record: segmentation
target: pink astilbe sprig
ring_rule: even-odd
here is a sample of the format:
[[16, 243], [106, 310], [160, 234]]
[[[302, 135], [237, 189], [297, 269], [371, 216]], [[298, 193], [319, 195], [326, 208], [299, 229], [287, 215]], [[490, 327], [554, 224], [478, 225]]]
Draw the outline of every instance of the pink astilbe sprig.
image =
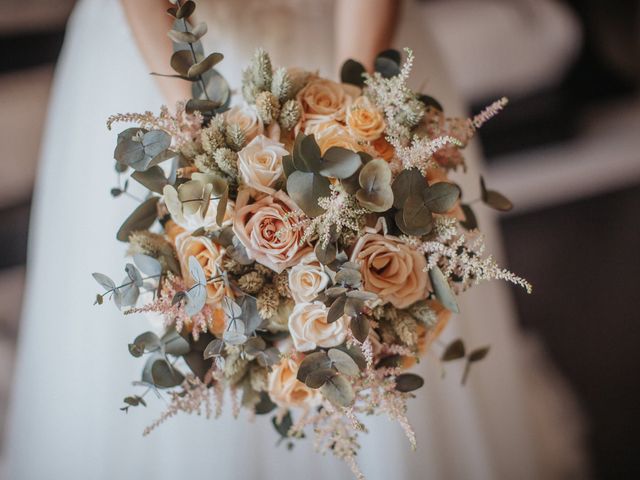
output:
[[111, 115], [107, 120], [107, 127], [110, 131], [114, 123], [132, 123], [137, 124], [140, 128], [151, 129], [158, 129], [163, 130], [170, 134], [173, 140], [173, 146], [178, 149], [197, 138], [202, 128], [203, 117], [199, 111], [192, 113], [187, 113], [185, 108], [186, 102], [178, 102], [176, 105], [176, 111], [173, 115], [166, 106], [162, 106], [159, 114], [157, 115], [150, 111], [142, 113], [128, 113]]
[[494, 102], [488, 106], [479, 113], [469, 120], [474, 129], [478, 129], [482, 127], [482, 125], [492, 118], [496, 116], [508, 103], [508, 99], [506, 97], [502, 97], [502, 98]]
[[162, 315], [166, 327], [174, 326], [179, 333], [186, 325], [190, 325], [192, 337], [197, 341], [201, 333], [208, 331], [209, 326], [213, 319], [213, 311], [209, 305], [205, 305], [200, 312], [192, 316], [187, 315], [184, 308], [183, 302], [173, 303], [173, 299], [177, 293], [185, 291], [186, 287], [182, 279], [171, 274], [169, 274], [163, 282], [159, 293], [153, 301], [140, 307], [135, 307], [125, 311], [125, 315], [135, 313], [157, 313]]

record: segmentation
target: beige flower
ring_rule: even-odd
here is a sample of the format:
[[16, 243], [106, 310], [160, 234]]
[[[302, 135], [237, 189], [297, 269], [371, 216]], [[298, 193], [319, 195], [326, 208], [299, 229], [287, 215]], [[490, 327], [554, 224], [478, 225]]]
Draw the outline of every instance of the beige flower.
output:
[[359, 96], [347, 110], [346, 124], [350, 132], [360, 141], [373, 141], [380, 138], [386, 126], [382, 112], [376, 108], [367, 96]]
[[292, 212], [300, 211], [293, 201], [282, 191], [278, 191], [272, 195], [268, 195], [250, 205], [250, 192], [246, 189], [241, 189], [238, 194], [233, 229], [235, 234], [246, 249], [249, 256], [261, 264], [279, 273], [296, 264], [301, 256], [309, 251], [300, 246], [300, 241], [303, 231], [295, 225], [299, 219]]
[[395, 237], [376, 233], [367, 233], [359, 239], [354, 248], [351, 259], [361, 265], [362, 280], [365, 290], [378, 294], [383, 301], [392, 303], [396, 308], [405, 308], [417, 301], [427, 297], [430, 286], [427, 272], [424, 271], [427, 264], [424, 255], [412, 249]]
[[289, 287], [292, 296], [296, 303], [311, 302], [322, 291], [326, 288], [329, 282], [330, 278], [326, 271], [324, 266], [317, 259], [314, 252], [310, 252], [302, 257], [298, 263], [289, 270], [288, 279]]
[[315, 133], [315, 139], [323, 155], [330, 148], [336, 146], [345, 148], [355, 152], [361, 151], [361, 149], [356, 139], [342, 126], [338, 124], [334, 124], [322, 129]]
[[[183, 278], [187, 280], [187, 287], [193, 285], [193, 280], [189, 273], [188, 263], [189, 257], [194, 256], [202, 266], [208, 279], [218, 274], [221, 270], [221, 262], [223, 254], [223, 249], [208, 238], [204, 236], [193, 237], [187, 231], [178, 235], [175, 241], [177, 253], [181, 268]], [[207, 284], [207, 303], [218, 306], [227, 292], [223, 282], [211, 282]]]
[[288, 152], [281, 143], [272, 140], [262, 135], [258, 135], [246, 146], [238, 153], [238, 169], [243, 182], [247, 185], [259, 191], [270, 194], [276, 192], [272, 187], [283, 174], [282, 161], [282, 157], [288, 154]]
[[328, 348], [337, 346], [343, 343], [346, 339], [348, 327], [348, 317], [344, 316], [332, 323], [327, 323], [327, 318], [328, 308], [321, 302], [315, 301], [308, 303], [300, 303], [296, 305], [289, 318], [288, 327], [296, 350], [303, 352], [313, 350], [318, 347]]
[[283, 358], [280, 363], [273, 368], [269, 375], [268, 388], [268, 392], [271, 400], [279, 406], [284, 408], [299, 407], [312, 407], [321, 401], [321, 397], [319, 391], [310, 388], [296, 378], [299, 365], [293, 358]]
[[237, 124], [245, 135], [245, 141], [249, 142], [255, 138], [256, 136], [264, 133], [264, 128], [263, 123], [255, 109], [251, 105], [245, 104], [237, 105], [231, 108], [223, 114], [225, 121], [229, 124]]
[[331, 120], [343, 121], [345, 118], [346, 110], [353, 98], [359, 94], [359, 88], [334, 82], [327, 79], [316, 77], [307, 83], [305, 87], [298, 92], [297, 98], [302, 106], [303, 112], [303, 121], [305, 125], [325, 122]]

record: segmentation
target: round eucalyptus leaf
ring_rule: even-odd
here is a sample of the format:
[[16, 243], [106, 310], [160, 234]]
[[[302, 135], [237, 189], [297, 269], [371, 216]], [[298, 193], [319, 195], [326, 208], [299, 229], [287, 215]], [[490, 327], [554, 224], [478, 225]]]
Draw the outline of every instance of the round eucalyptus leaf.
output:
[[221, 355], [224, 345], [224, 341], [220, 339], [215, 338], [207, 345], [203, 353], [203, 358], [206, 359], [212, 358], [216, 356]]
[[209, 113], [213, 112], [221, 106], [219, 102], [203, 99], [189, 99], [185, 107], [187, 113], [194, 113], [195, 111], [199, 111], [202, 113]]
[[432, 226], [432, 216], [431, 212], [423, 200], [422, 196], [413, 195], [408, 197], [402, 210], [402, 214], [404, 225], [413, 231], [424, 229], [427, 232], [431, 230]]
[[178, 331], [173, 328], [166, 332], [162, 337], [161, 341], [164, 346], [164, 350], [166, 354], [177, 356], [182, 356], [187, 354], [191, 349], [189, 342], [185, 338], [180, 335]]
[[461, 207], [465, 217], [465, 221], [460, 221], [460, 225], [467, 230], [472, 230], [478, 228], [478, 224], [477, 219], [473, 210], [470, 205], [466, 204], [462, 204]]
[[402, 56], [400, 51], [396, 49], [387, 49], [378, 53], [377, 58], [386, 58], [391, 60], [397, 64], [399, 65], [401, 64]]
[[157, 166], [153, 166], [144, 171], [136, 171], [130, 176], [135, 180], [151, 191], [162, 194], [164, 186], [168, 184], [168, 182], [161, 167]]
[[507, 197], [500, 193], [496, 191], [492, 190], [488, 190], [483, 200], [485, 204], [496, 210], [500, 211], [505, 212], [509, 211], [513, 209], [513, 204]]
[[150, 352], [154, 351], [159, 349], [161, 344], [160, 339], [154, 332], [145, 332], [139, 335], [134, 339], [133, 344], [141, 347], [143, 351]]
[[269, 413], [278, 407], [270, 398], [267, 392], [260, 392], [260, 401], [255, 405], [254, 410], [257, 415], [261, 415]]
[[127, 263], [125, 267], [125, 271], [130, 279], [136, 286], [141, 287], [144, 283], [141, 275], [138, 269], [132, 263]]
[[377, 57], [374, 63], [374, 70], [382, 75], [383, 78], [391, 78], [398, 75], [400, 72], [400, 65], [393, 60], [389, 58], [383, 57]]
[[190, 51], [186, 50], [179, 50], [174, 52], [170, 60], [170, 65], [176, 72], [182, 76], [187, 77], [189, 69], [194, 63], [193, 57]]
[[196, 5], [192, 0], [188, 0], [181, 5], [177, 10], [175, 15], [177, 19], [189, 18], [193, 13], [195, 11]]
[[108, 276], [101, 273], [96, 272], [92, 274], [93, 278], [104, 288], [107, 290], [111, 290], [115, 288], [116, 286], [114, 281], [109, 277]]
[[207, 285], [207, 278], [202, 266], [195, 256], [191, 255], [188, 260], [189, 273], [196, 283], [203, 285]]
[[402, 392], [410, 392], [421, 388], [424, 384], [423, 378], [418, 375], [410, 373], [405, 373], [407, 374], [402, 374], [396, 377], [396, 390]]
[[305, 357], [299, 366], [297, 374], [297, 379], [304, 383], [308, 375], [312, 372], [317, 370], [330, 368], [331, 362], [326, 352], [322, 351], [318, 351], [307, 355]]
[[309, 387], [315, 389], [319, 388], [332, 378], [338, 374], [334, 369], [330, 368], [324, 368], [322, 369], [314, 370], [308, 374], [305, 380], [305, 384]]
[[194, 33], [190, 32], [184, 32], [176, 30], [169, 30], [168, 35], [173, 42], [178, 43], [193, 43], [197, 41], [198, 37]]
[[336, 297], [345, 293], [348, 291], [347, 288], [343, 287], [335, 287], [335, 286], [329, 288], [325, 290], [325, 293], [327, 297], [332, 298]]
[[426, 206], [433, 212], [442, 214], [447, 212], [453, 208], [456, 202], [460, 197], [460, 188], [454, 184], [446, 182], [438, 182], [423, 190], [423, 199]]
[[364, 306], [364, 302], [362, 299], [355, 297], [347, 296], [346, 300], [344, 313], [350, 317], [354, 317], [358, 316], [362, 313]]
[[162, 271], [162, 266], [158, 260], [148, 255], [142, 254], [136, 254], [132, 257], [135, 264], [145, 275], [153, 277], [160, 275]]
[[145, 160], [145, 154], [144, 147], [141, 141], [139, 141], [129, 138], [124, 138], [119, 140], [114, 151], [114, 156], [115, 160], [122, 164], [130, 166], [137, 166], [142, 164]]
[[417, 169], [412, 169], [408, 170], [404, 170], [393, 180], [392, 188], [394, 195], [394, 199], [393, 206], [399, 209], [403, 208], [406, 201], [410, 196], [420, 196], [427, 185], [426, 179], [422, 175]]
[[195, 64], [188, 68], [187, 73], [188, 78], [195, 78], [210, 70], [221, 61], [222, 61], [224, 57], [221, 53], [217, 52], [210, 54], [203, 60]]
[[351, 356], [344, 352], [337, 349], [333, 348], [328, 351], [328, 355], [331, 360], [334, 367], [341, 373], [345, 375], [352, 376], [359, 375], [360, 370], [358, 366]]
[[180, 385], [184, 380], [184, 375], [174, 367], [169, 364], [166, 360], [158, 358], [154, 361], [151, 367], [151, 377], [153, 381], [153, 384], [160, 388], [171, 388]]
[[218, 201], [216, 213], [216, 224], [221, 227], [224, 221], [224, 218], [226, 214], [227, 206], [228, 202], [229, 194], [228, 186], [226, 186], [223, 192]]
[[129, 343], [128, 346], [129, 353], [134, 357], [137, 358], [141, 357], [144, 353], [144, 347], [135, 343]]
[[353, 345], [349, 347], [345, 343], [340, 346], [336, 347], [336, 348], [350, 356], [354, 361], [360, 370], [361, 371], [365, 371], [367, 367], [367, 361], [360, 347]]
[[264, 351], [266, 347], [266, 343], [263, 338], [259, 337], [260, 336], [256, 336], [248, 339], [244, 346], [245, 353], [248, 355], [255, 356], [259, 352]]
[[459, 308], [455, 299], [455, 296], [451, 290], [447, 280], [439, 267], [435, 266], [429, 270], [429, 275], [436, 297], [445, 308], [455, 313], [459, 313]]
[[192, 29], [192, 33], [198, 40], [202, 37], [207, 33], [208, 29], [207, 24], [204, 22], [200, 22]]
[[325, 398], [335, 405], [341, 407], [348, 407], [353, 403], [355, 396], [352, 386], [344, 376], [338, 375], [331, 378], [321, 387], [320, 391]]
[[285, 155], [282, 159], [282, 164], [283, 170], [285, 177], [289, 177], [296, 169], [294, 164], [293, 163], [292, 155]]
[[322, 166], [321, 152], [313, 134], [303, 137], [299, 145], [298, 154], [306, 167], [307, 171], [318, 173]]
[[310, 217], [317, 217], [326, 211], [318, 205], [318, 199], [322, 197], [329, 197], [331, 193], [329, 180], [319, 175], [309, 172], [295, 171], [287, 179], [287, 191], [292, 200]]
[[189, 317], [193, 316], [197, 314], [201, 311], [204, 306], [206, 302], [207, 294], [206, 287], [202, 284], [197, 284], [192, 288], [186, 291], [186, 296], [187, 302], [185, 306], [185, 312]]
[[360, 157], [357, 153], [342, 147], [333, 146], [329, 148], [325, 153], [322, 160], [322, 166], [318, 173], [326, 177], [331, 177], [341, 179], [345, 179], [356, 173], [362, 164]]
[[481, 360], [485, 358], [489, 352], [490, 348], [489, 346], [484, 346], [486, 347], [481, 347], [474, 350], [469, 354], [468, 359], [469, 362], [476, 362]]
[[378, 297], [379, 296], [374, 293], [361, 290], [352, 290], [347, 293], [346, 296], [350, 298], [354, 298], [363, 301], [372, 301], [377, 299]]
[[362, 64], [352, 59], [347, 59], [343, 64], [341, 68], [340, 77], [342, 82], [355, 85], [361, 87], [364, 85], [364, 79], [363, 74], [366, 73], [366, 70]]
[[465, 357], [466, 351], [464, 342], [460, 339], [456, 339], [449, 344], [445, 349], [441, 356], [441, 361], [450, 361], [460, 359]]
[[328, 265], [332, 263], [336, 258], [337, 252], [337, 248], [335, 243], [331, 242], [327, 243], [327, 244], [324, 248], [319, 240], [314, 249], [315, 254], [318, 261], [324, 265]]
[[404, 210], [400, 210], [395, 213], [394, 218], [396, 224], [399, 229], [404, 233], [408, 235], [419, 236], [425, 235], [431, 232], [434, 224], [430, 223], [422, 227], [411, 228], [407, 226], [404, 220]]
[[356, 191], [356, 197], [359, 203], [363, 206], [374, 212], [383, 212], [389, 209], [393, 204], [393, 192], [390, 184], [392, 176], [391, 171], [387, 162], [381, 159], [376, 159], [369, 162], [360, 170], [359, 177], [360, 190]]
[[139, 296], [140, 291], [138, 286], [134, 283], [132, 283], [128, 276], [121, 282], [125, 285], [115, 290], [120, 293], [120, 305], [125, 307], [130, 306], [135, 306]]
[[346, 268], [342, 268], [336, 275], [334, 281], [337, 284], [342, 284], [347, 286], [356, 287], [360, 286], [362, 277], [360, 272], [357, 270]]

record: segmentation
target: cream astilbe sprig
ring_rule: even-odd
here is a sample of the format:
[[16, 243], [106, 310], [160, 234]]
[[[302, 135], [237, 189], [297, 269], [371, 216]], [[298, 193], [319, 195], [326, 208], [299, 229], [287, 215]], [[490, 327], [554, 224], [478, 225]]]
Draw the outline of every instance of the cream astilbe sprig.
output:
[[425, 138], [419, 138], [414, 136], [409, 146], [404, 146], [397, 137], [390, 137], [389, 140], [395, 150], [396, 154], [391, 166], [395, 173], [403, 169], [407, 169], [418, 168], [423, 175], [426, 176], [427, 170], [438, 165], [431, 159], [437, 151], [449, 145], [462, 146], [462, 143], [457, 138], [449, 136], [444, 136], [433, 139]]

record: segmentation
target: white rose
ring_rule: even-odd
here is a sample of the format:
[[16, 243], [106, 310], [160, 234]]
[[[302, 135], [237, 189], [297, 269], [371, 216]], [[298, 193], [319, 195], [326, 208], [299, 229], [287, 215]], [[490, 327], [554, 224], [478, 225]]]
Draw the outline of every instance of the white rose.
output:
[[348, 317], [344, 316], [332, 323], [327, 323], [327, 318], [328, 308], [321, 302], [315, 301], [310, 303], [301, 303], [297, 304], [289, 318], [288, 325], [296, 350], [301, 352], [313, 350], [318, 347], [328, 348], [337, 346], [343, 343], [346, 339], [348, 327]]
[[310, 252], [301, 258], [299, 262], [289, 270], [288, 280], [291, 293], [293, 298], [296, 303], [312, 302], [318, 294], [326, 288], [329, 282], [330, 278], [326, 271], [324, 266], [317, 259], [314, 252]]
[[263, 123], [254, 107], [245, 103], [246, 104], [237, 105], [231, 108], [223, 114], [225, 121], [229, 124], [238, 124], [244, 134], [246, 142], [253, 140], [256, 136], [264, 133], [264, 128]]
[[288, 154], [288, 152], [281, 143], [272, 140], [263, 135], [258, 135], [238, 153], [238, 167], [241, 177], [245, 184], [255, 189], [268, 194], [276, 193], [273, 187], [277, 180], [283, 175], [282, 157]]

